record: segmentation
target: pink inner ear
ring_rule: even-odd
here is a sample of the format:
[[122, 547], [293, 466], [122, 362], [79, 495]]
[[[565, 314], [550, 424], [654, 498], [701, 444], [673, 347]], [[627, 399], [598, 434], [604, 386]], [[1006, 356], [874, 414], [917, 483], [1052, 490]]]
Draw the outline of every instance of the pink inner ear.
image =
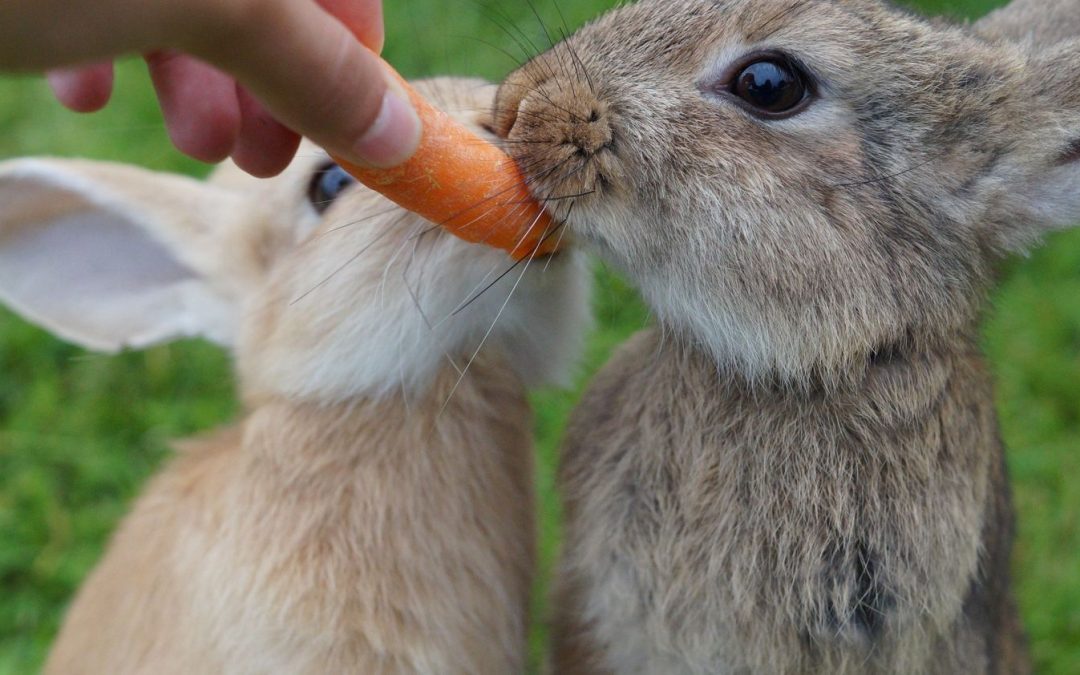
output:
[[1080, 139], [1075, 139], [1067, 147], [1059, 156], [1057, 160], [1057, 165], [1065, 165], [1080, 160]]
[[[125, 171], [118, 169], [114, 177], [105, 176], [106, 166], [95, 167], [101, 177], [74, 164], [29, 161], [4, 166], [0, 179], [0, 301], [36, 324], [69, 341], [100, 351], [115, 351], [128, 346], [138, 348], [183, 337], [204, 336], [226, 344], [231, 341], [233, 322], [229, 304], [181, 256], [181, 247], [155, 238], [154, 213], [136, 198], [122, 199], [110, 193], [110, 185], [125, 180]], [[169, 178], [155, 178], [156, 198], [167, 194]]]
[[116, 214], [85, 207], [48, 219], [7, 228], [0, 239], [0, 299], [32, 321], [66, 339], [94, 349], [112, 351], [124, 346], [144, 346], [167, 339], [196, 334], [186, 303], [198, 277], [171, 254], [166, 247], [146, 235], [140, 227]]

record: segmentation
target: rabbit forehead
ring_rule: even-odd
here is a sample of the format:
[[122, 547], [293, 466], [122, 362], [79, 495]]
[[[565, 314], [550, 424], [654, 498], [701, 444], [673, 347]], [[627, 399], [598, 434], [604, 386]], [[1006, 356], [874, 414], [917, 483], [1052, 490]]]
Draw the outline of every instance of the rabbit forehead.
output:
[[708, 53], [718, 45], [735, 41], [756, 44], [779, 38], [799, 40], [820, 49], [871, 48], [878, 49], [910, 40], [914, 36], [927, 34], [932, 28], [925, 21], [872, 0], [642, 0], [610, 11], [581, 29], [574, 37], [606, 48], [596, 53], [631, 57], [636, 56], [668, 66], [686, 62], [687, 58]]

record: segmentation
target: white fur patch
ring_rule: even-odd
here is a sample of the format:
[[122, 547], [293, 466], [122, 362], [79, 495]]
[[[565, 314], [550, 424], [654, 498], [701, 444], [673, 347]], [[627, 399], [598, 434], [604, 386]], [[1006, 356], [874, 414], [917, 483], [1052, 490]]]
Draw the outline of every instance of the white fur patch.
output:
[[[257, 358], [242, 363], [246, 375], [261, 387], [292, 396], [337, 400], [362, 393], [419, 392], [450, 362], [463, 373], [474, 356], [487, 349], [503, 353], [529, 385], [567, 382], [581, 352], [590, 315], [588, 271], [582, 255], [573, 252], [515, 265], [505, 253], [485, 246], [469, 244], [437, 231], [421, 235], [432, 226], [417, 217], [402, 218], [395, 210], [393, 216], [355, 224], [351, 229], [329, 223], [326, 231], [298, 249], [296, 259], [278, 272], [278, 285], [253, 311], [277, 316], [271, 335], [248, 334], [246, 343], [262, 342]], [[364, 210], [387, 211], [383, 203]]]

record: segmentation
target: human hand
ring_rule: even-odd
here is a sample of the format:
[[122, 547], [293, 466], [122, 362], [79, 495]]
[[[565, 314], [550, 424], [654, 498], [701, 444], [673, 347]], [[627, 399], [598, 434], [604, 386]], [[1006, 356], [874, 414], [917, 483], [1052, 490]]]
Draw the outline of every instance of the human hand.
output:
[[112, 90], [112, 57], [144, 52], [173, 144], [196, 159], [214, 163], [230, 156], [244, 169], [261, 177], [279, 173], [291, 160], [302, 134], [344, 159], [363, 165], [391, 166], [408, 159], [418, 144], [421, 124], [405, 97], [391, 83], [375, 54], [382, 46], [383, 32], [381, 0], [5, 0], [0, 5], [0, 69], [23, 70], [57, 69], [48, 78], [59, 100], [74, 110], [93, 111], [106, 105]]

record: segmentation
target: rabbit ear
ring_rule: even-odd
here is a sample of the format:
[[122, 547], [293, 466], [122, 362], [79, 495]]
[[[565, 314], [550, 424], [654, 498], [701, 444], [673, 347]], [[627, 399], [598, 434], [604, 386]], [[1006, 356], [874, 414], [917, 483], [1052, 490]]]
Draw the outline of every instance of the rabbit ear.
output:
[[984, 35], [1001, 38], [1027, 44], [1036, 49], [1044, 49], [1060, 42], [1080, 36], [1080, 14], [1077, 10], [1075, 0], [1013, 0], [1009, 4], [990, 13], [975, 24], [976, 30]]
[[1022, 211], [1020, 221], [1027, 220], [1034, 224], [1036, 232], [1073, 226], [1080, 223], [1080, 39], [1058, 43], [1055, 49], [1033, 57], [1029, 62], [1027, 81], [1031, 87], [1020, 93], [1028, 102], [1030, 115], [1017, 121], [1016, 135], [1018, 150], [1024, 157], [1023, 180], [1010, 188]]
[[141, 347], [186, 336], [203, 336], [220, 343], [230, 343], [234, 335], [237, 309], [235, 280], [214, 275], [231, 267], [223, 257], [220, 232], [242, 211], [238, 195], [197, 181], [111, 164], [55, 160], [21, 160], [0, 164], [0, 299], [20, 314], [65, 339], [95, 350], [115, 351], [125, 347]]
[[974, 25], [975, 32], [985, 37], [1014, 43], [1025, 64], [1014, 63], [1010, 67], [1022, 67], [1022, 80], [1015, 92], [1023, 113], [1013, 115], [1015, 127], [1010, 135], [1014, 148], [1012, 155], [1019, 162], [1009, 168], [1015, 171], [1001, 184], [1008, 193], [994, 211], [1001, 221], [1000, 232], [1005, 249], [1022, 250], [1047, 230], [1072, 226], [1080, 222], [1080, 13], [1075, 0], [1013, 0], [1009, 4], [989, 14]]

